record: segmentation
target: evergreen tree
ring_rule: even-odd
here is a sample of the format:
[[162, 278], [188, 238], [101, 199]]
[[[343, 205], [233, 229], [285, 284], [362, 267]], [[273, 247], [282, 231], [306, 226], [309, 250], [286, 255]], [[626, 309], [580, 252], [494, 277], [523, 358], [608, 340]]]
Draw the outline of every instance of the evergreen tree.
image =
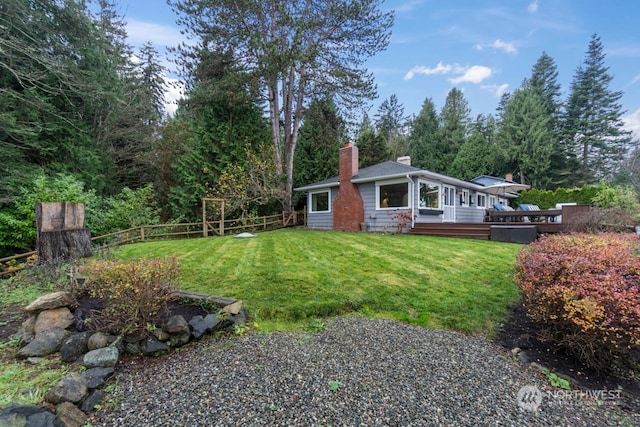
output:
[[496, 152], [494, 144], [490, 142], [479, 132], [474, 130], [468, 138], [467, 138], [458, 152], [452, 164], [449, 168], [449, 173], [454, 177], [464, 180], [469, 180], [482, 175], [490, 175], [494, 174], [496, 159]]
[[411, 122], [410, 133], [408, 138], [409, 142], [409, 151], [411, 158], [412, 165], [420, 168], [434, 171], [438, 170], [442, 170], [446, 167], [442, 162], [441, 155], [443, 151], [440, 141], [438, 131], [439, 124], [438, 117], [435, 106], [431, 98], [426, 98], [418, 115]]
[[517, 172], [521, 183], [530, 182], [533, 186], [543, 188], [548, 184], [549, 178], [550, 159], [554, 149], [549, 126], [550, 117], [547, 113], [544, 100], [536, 93], [529, 88], [516, 90], [505, 107], [502, 115], [496, 139], [498, 150], [498, 156], [504, 163], [509, 170]]
[[459, 89], [454, 88], [449, 91], [440, 114], [440, 122], [439, 135], [442, 152], [437, 154], [442, 156], [442, 169], [434, 171], [447, 174], [448, 170], [460, 149], [464, 143], [468, 131], [469, 117], [470, 111], [467, 100]]
[[563, 141], [569, 156], [569, 161], [575, 160], [578, 167], [573, 177], [573, 185], [583, 185], [595, 182], [600, 179], [610, 179], [626, 156], [632, 140], [630, 132], [624, 129], [622, 118], [624, 111], [619, 101], [622, 96], [622, 91], [612, 91], [609, 87], [613, 79], [605, 65], [605, 53], [599, 37], [595, 33], [591, 39], [583, 64], [578, 69], [572, 81], [563, 122]]
[[396, 95], [392, 94], [389, 99], [383, 101], [383, 103], [379, 106], [378, 111], [375, 117], [377, 131], [386, 141], [390, 155], [395, 159], [408, 154], [407, 140], [404, 130], [406, 126], [407, 119], [404, 113], [404, 106], [399, 103]]
[[294, 166], [294, 186], [300, 186], [323, 180], [338, 175], [339, 150], [345, 142], [345, 121], [339, 117], [336, 106], [330, 98], [325, 98], [311, 103], [309, 109], [306, 113], [304, 122], [301, 128]]
[[362, 168], [374, 165], [391, 159], [391, 154], [387, 144], [383, 135], [379, 133], [373, 128], [369, 128], [362, 131], [358, 136], [356, 144], [359, 150], [359, 168]]
[[571, 176], [572, 172], [567, 163], [567, 154], [564, 149], [560, 139], [560, 131], [561, 124], [560, 120], [562, 103], [560, 99], [561, 91], [561, 87], [558, 81], [558, 75], [557, 66], [553, 58], [549, 56], [546, 52], [544, 52], [533, 66], [531, 76], [523, 86], [529, 88], [543, 100], [547, 114], [549, 115], [549, 127], [553, 145], [553, 152], [551, 156], [551, 160], [549, 182], [548, 186], [552, 188], [565, 185], [567, 178]]

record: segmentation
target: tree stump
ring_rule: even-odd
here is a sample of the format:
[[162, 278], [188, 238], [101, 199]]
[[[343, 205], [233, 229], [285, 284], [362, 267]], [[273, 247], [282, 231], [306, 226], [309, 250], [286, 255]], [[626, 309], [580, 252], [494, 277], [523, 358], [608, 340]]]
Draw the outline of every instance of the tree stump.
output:
[[49, 202], [45, 203], [37, 203], [35, 208], [36, 212], [37, 238], [37, 250], [39, 261], [44, 263], [77, 259], [92, 255], [90, 230], [85, 227], [85, 219], [84, 204], [80, 203], [56, 202]]

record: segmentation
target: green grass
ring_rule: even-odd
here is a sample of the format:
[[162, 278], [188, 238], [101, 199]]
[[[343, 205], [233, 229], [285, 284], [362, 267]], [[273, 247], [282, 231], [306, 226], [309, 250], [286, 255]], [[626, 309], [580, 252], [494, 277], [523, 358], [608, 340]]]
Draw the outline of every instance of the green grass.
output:
[[167, 256], [176, 256], [181, 260], [182, 268], [180, 283], [182, 289], [242, 299], [253, 317], [267, 328], [287, 328], [308, 323], [311, 319], [358, 311], [366, 316], [391, 318], [432, 328], [443, 328], [490, 336], [496, 324], [502, 322], [507, 314], [507, 307], [518, 300], [519, 292], [512, 279], [515, 257], [521, 246], [497, 242], [417, 236], [285, 229], [257, 234], [255, 239], [236, 239], [230, 236], [199, 239], [150, 242], [123, 246], [114, 252], [119, 259]]
[[0, 366], [0, 408], [6, 408], [10, 403], [29, 404], [34, 404], [43, 401], [45, 393], [59, 381], [63, 377], [69, 373], [65, 367], [59, 367], [51, 368], [46, 365], [46, 361], [39, 365], [30, 365], [19, 361], [4, 360]]

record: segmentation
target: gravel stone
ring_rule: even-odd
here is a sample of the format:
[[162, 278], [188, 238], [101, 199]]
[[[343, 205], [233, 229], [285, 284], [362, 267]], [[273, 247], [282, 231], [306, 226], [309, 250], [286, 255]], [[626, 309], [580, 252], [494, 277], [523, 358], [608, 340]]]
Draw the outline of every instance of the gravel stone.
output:
[[[329, 320], [325, 331], [318, 333], [297, 332], [291, 333], [250, 334], [220, 339], [209, 337], [180, 351], [139, 366], [127, 367], [117, 373], [119, 387], [123, 394], [119, 407], [92, 420], [93, 426], [321, 426], [484, 426], [515, 426], [640, 425], [640, 415], [622, 410], [612, 401], [597, 402], [591, 398], [554, 394], [547, 378], [535, 368], [518, 362], [509, 351], [485, 339], [449, 331], [425, 329], [394, 321], [348, 316]], [[528, 410], [518, 404], [518, 392], [524, 386], [535, 386], [544, 396], [537, 410]]]

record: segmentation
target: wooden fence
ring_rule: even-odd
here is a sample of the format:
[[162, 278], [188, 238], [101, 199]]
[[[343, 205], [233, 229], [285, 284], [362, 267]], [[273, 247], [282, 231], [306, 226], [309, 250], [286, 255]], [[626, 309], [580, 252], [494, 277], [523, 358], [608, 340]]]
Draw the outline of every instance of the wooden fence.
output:
[[[192, 223], [160, 224], [139, 226], [91, 238], [94, 245], [99, 249], [105, 249], [125, 244], [155, 240], [178, 238], [206, 237], [212, 235], [218, 236], [240, 232], [248, 232], [263, 231], [304, 224], [306, 220], [306, 212], [284, 212], [281, 214], [259, 217], [228, 219], [223, 220]], [[36, 250], [25, 253], [19, 254], [4, 258], [0, 258], [0, 278], [6, 277], [26, 267], [28, 258], [37, 254]]]

